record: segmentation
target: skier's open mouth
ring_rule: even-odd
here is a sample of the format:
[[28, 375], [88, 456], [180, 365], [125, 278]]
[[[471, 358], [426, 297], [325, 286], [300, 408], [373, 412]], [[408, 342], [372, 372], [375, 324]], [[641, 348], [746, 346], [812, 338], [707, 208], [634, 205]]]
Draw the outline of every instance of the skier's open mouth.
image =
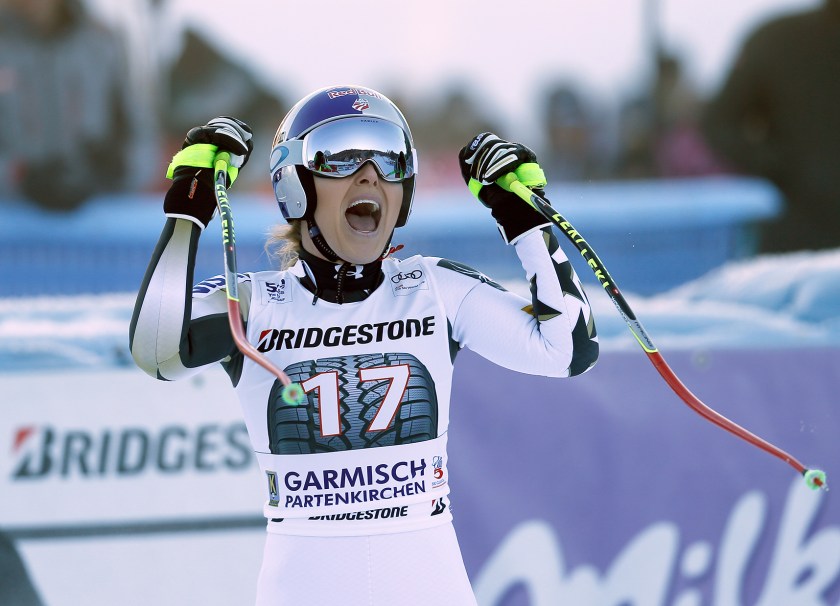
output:
[[370, 233], [376, 231], [381, 217], [380, 206], [376, 201], [363, 199], [354, 202], [349, 206], [345, 213], [346, 220], [352, 229], [358, 232], [365, 233]]

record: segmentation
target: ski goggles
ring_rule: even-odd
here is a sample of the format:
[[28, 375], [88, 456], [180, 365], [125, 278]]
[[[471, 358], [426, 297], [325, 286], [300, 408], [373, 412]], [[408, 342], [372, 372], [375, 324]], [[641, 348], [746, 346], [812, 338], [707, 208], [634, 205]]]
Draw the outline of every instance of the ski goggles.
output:
[[317, 127], [298, 139], [281, 142], [271, 152], [271, 173], [275, 182], [284, 167], [295, 165], [303, 166], [318, 176], [340, 178], [352, 175], [366, 162], [373, 162], [383, 180], [390, 182], [401, 182], [415, 175], [417, 168], [416, 151], [402, 128], [388, 121], [367, 117], [336, 120]]

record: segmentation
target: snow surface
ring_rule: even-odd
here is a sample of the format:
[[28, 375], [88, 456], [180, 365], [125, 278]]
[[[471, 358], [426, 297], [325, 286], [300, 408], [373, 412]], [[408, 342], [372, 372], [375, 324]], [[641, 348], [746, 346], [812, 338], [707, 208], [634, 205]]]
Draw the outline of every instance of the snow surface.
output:
[[[695, 280], [660, 295], [649, 298], [623, 292], [635, 314], [659, 349], [840, 347], [840, 254], [839, 250], [758, 256], [748, 260], [728, 263]], [[128, 330], [135, 293], [118, 293], [113, 295], [0, 299], [0, 371], [17, 371], [65, 368], [134, 366], [128, 350]], [[639, 346], [608, 296], [591, 285], [587, 289], [596, 315], [596, 324], [603, 351], [633, 349]], [[505, 286], [527, 297], [527, 284], [516, 282]]]
[[[759, 256], [748, 260], [728, 263], [695, 280], [662, 294], [648, 298], [625, 295], [637, 317], [658, 348], [766, 348], [840, 346], [840, 249], [822, 252], [808, 252]], [[590, 298], [596, 314], [596, 322], [602, 346], [606, 349], [638, 346], [609, 298], [603, 292], [599, 297], [589, 288]]]

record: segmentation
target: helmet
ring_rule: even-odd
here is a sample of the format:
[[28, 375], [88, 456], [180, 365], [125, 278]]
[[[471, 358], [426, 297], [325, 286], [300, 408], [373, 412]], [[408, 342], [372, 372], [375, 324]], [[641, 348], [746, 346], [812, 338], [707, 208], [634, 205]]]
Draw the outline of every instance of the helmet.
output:
[[285, 219], [312, 219], [317, 202], [315, 193], [313, 173], [326, 177], [341, 177], [353, 174], [364, 162], [373, 161], [382, 179], [403, 184], [403, 198], [395, 227], [404, 226], [410, 213], [414, 194], [417, 159], [412, 136], [405, 118], [393, 102], [373, 89], [356, 86], [334, 86], [318, 90], [305, 97], [292, 108], [280, 124], [275, 136], [270, 157], [270, 173], [277, 202]]

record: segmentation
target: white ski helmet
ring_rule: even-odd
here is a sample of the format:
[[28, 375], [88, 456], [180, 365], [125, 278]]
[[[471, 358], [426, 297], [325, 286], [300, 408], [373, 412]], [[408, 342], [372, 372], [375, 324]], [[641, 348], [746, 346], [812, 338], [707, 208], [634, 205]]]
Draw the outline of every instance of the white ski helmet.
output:
[[281, 122], [275, 136], [270, 157], [270, 173], [277, 202], [285, 219], [312, 218], [317, 203], [313, 174], [325, 177], [344, 177], [353, 174], [366, 162], [373, 162], [380, 176], [386, 181], [403, 183], [403, 199], [395, 227], [401, 227], [406, 223], [412, 207], [417, 169], [417, 155], [408, 124], [398, 107], [381, 93], [369, 88], [357, 86], [334, 86], [318, 90], [305, 97], [294, 106]]

